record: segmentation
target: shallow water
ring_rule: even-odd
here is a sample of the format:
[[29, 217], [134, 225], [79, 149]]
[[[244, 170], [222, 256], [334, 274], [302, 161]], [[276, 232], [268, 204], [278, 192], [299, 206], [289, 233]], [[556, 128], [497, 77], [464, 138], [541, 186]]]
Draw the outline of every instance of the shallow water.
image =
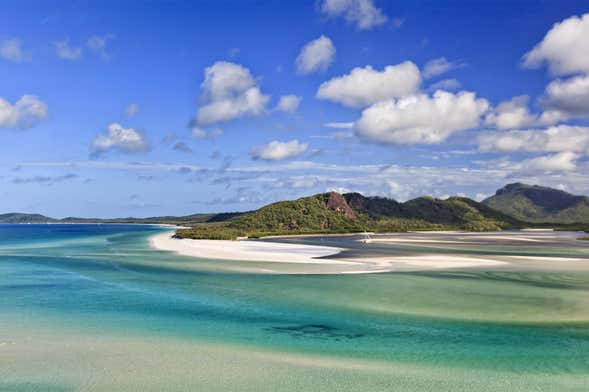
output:
[[578, 264], [545, 261], [513, 263], [507, 268], [430, 271], [359, 275], [265, 275], [236, 273], [249, 262], [200, 260], [149, 249], [147, 238], [165, 229], [152, 226], [112, 225], [0, 225], [0, 391], [57, 391], [146, 391], [241, 390], [263, 391], [321, 390], [410, 391], [585, 391], [589, 389], [589, 245], [574, 240], [574, 234], [563, 233], [560, 239], [532, 244], [490, 241], [487, 237], [469, 244], [358, 243], [355, 237], [311, 238], [288, 240], [346, 247], [350, 256], [360, 257], [364, 254], [415, 254], [428, 253], [483, 254], [495, 257], [523, 255], [578, 258]]

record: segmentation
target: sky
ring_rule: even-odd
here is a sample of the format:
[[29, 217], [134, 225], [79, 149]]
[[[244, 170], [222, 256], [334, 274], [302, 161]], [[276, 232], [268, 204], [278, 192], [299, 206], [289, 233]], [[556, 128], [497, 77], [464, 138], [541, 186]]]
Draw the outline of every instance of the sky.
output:
[[5, 3], [0, 18], [0, 212], [36, 212], [55, 217], [77, 216], [92, 217], [150, 216], [250, 210], [278, 200], [291, 199], [331, 190], [394, 198], [402, 201], [425, 195], [443, 198], [456, 194], [482, 200], [509, 182], [524, 182], [555, 187], [577, 194], [589, 194], [589, 2], [564, 0], [450, 1], [321, 0], [317, 1], [55, 1], [24, 1]]

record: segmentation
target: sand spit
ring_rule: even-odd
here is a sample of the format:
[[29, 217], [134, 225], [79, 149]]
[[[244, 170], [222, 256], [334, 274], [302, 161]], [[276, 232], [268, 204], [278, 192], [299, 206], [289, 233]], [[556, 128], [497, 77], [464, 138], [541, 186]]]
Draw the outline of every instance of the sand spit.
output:
[[[325, 266], [325, 270], [319, 273], [339, 273], [352, 274], [423, 270], [502, 266], [510, 263], [505, 261], [482, 257], [463, 255], [439, 254], [425, 254], [390, 256], [358, 257], [349, 258], [333, 256], [341, 253], [344, 249], [333, 247], [286, 243], [269, 242], [253, 240], [234, 241], [178, 239], [172, 238], [172, 233], [164, 233], [150, 237], [150, 243], [153, 248], [160, 250], [171, 251], [181, 255], [204, 259], [213, 259], [246, 262], [256, 262], [302, 264], [293, 271], [289, 269], [289, 273], [318, 273], [316, 269], [310, 270], [304, 265]], [[276, 269], [255, 269], [260, 273], [280, 273], [280, 267], [276, 263]]]

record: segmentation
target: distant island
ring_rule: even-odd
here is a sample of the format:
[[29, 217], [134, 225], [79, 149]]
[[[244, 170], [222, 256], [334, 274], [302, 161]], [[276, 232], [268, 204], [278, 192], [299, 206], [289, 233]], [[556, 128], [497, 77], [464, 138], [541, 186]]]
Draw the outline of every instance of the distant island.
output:
[[499, 189], [496, 194], [480, 202], [464, 197], [452, 197], [444, 199], [421, 197], [404, 202], [382, 197], [366, 197], [359, 193], [347, 193], [327, 192], [290, 201], [282, 201], [270, 204], [254, 211], [208, 214], [196, 214], [185, 216], [166, 216], [142, 218], [121, 218], [105, 219], [69, 217], [62, 219], [56, 219], [37, 214], [24, 214], [20, 213], [0, 214], [0, 223], [111, 223], [166, 224], [186, 226], [176, 231], [175, 238], [212, 239], [236, 239], [242, 237], [255, 238], [278, 235], [309, 234], [330, 234], [364, 232], [393, 232], [449, 230], [478, 231], [551, 227], [564, 230], [589, 230], [589, 198], [585, 196], [576, 196], [558, 189], [518, 183], [513, 183]]
[[88, 218], [70, 217], [59, 219], [49, 217], [39, 214], [13, 213], [0, 214], [0, 224], [38, 224], [59, 223], [63, 224], [106, 223], [133, 224], [158, 224], [181, 225], [190, 225], [202, 223], [209, 223], [223, 221], [244, 214], [244, 212], [236, 212], [234, 213], [209, 213], [195, 214], [184, 216], [161, 216], [142, 218], [133, 217], [119, 218]]

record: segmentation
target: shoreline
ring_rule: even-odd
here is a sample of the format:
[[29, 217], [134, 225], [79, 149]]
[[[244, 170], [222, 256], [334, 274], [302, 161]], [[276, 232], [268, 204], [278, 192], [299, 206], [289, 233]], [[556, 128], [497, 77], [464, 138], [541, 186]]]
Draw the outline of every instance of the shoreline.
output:
[[185, 256], [207, 259], [242, 261], [253, 261], [283, 263], [345, 264], [357, 264], [355, 263], [332, 259], [321, 259], [321, 257], [332, 256], [341, 253], [343, 249], [334, 247], [296, 244], [291, 244], [246, 240], [235, 241], [223, 240], [204, 240], [182, 239], [173, 238], [174, 233], [167, 232], [154, 235], [149, 238], [150, 246], [155, 249], [169, 251]]
[[[152, 248], [161, 251], [169, 251], [179, 255], [196, 258], [194, 259], [242, 262], [243, 264], [260, 262], [272, 264], [279, 269], [289, 265], [299, 265], [295, 270], [284, 271], [268, 269], [252, 269], [251, 272], [262, 273], [284, 273], [307, 274], [311, 273], [356, 274], [462, 268], [497, 267], [509, 265], [509, 262], [485, 257], [465, 255], [421, 254], [386, 256], [354, 257], [346, 257], [341, 253], [347, 249], [326, 246], [273, 242], [267, 242], [256, 240], [243, 240], [239, 241], [217, 240], [175, 239], [172, 232], [151, 235], [148, 240]], [[324, 268], [318, 271], [316, 267]]]

